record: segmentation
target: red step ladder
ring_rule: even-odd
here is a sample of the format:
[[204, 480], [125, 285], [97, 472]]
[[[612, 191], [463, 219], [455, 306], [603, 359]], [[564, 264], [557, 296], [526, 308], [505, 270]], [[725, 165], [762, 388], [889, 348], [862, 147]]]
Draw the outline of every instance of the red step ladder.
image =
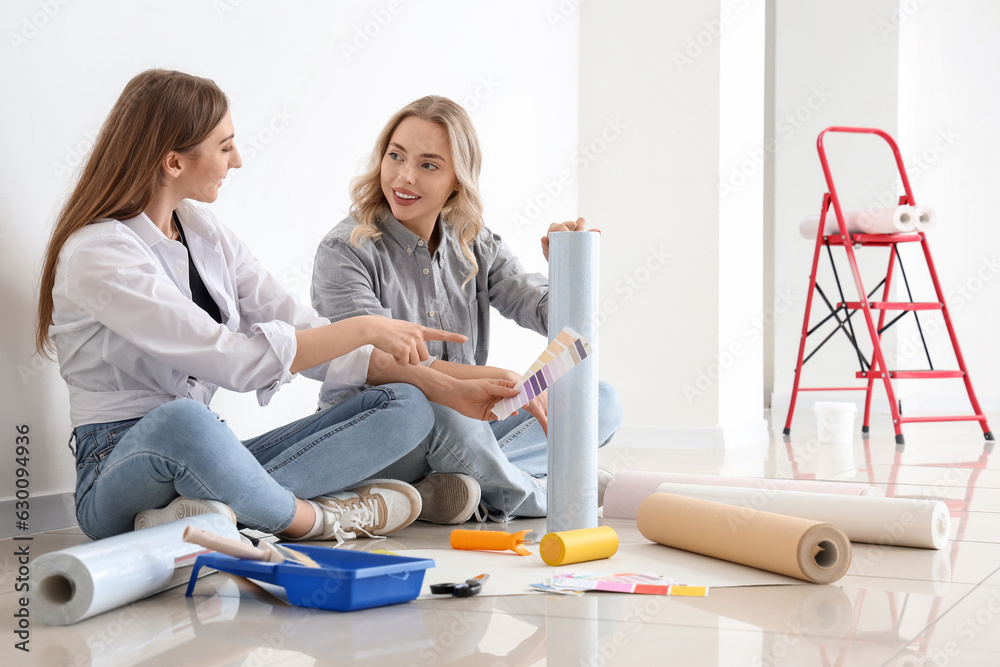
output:
[[[799, 391], [867, 391], [862, 431], [868, 433], [872, 394], [875, 383], [880, 380], [888, 397], [897, 444], [903, 444], [902, 424], [916, 422], [979, 421], [986, 440], [994, 439], [975, 394], [957, 339], [924, 232], [881, 234], [849, 233], [823, 145], [824, 135], [828, 132], [875, 134], [885, 140], [892, 149], [905, 192], [899, 199], [899, 205], [916, 205], [898, 147], [892, 137], [879, 129], [835, 126], [822, 131], [817, 138], [817, 148], [828, 188], [824, 196], [817, 234], [791, 399], [783, 434], [789, 435]], [[974, 413], [970, 415], [902, 417], [891, 380], [937, 379], [962, 378]], [[854, 377], [867, 380], [866, 387], [801, 387], [802, 366], [838, 331], [844, 332], [854, 348], [861, 368]], [[929, 366], [927, 370], [891, 370], [887, 368], [881, 346], [881, 335], [900, 319], [913, 312]], [[917, 313], [930, 310], [941, 311], [958, 365], [958, 370], [935, 370], [931, 361]], [[920, 243], [937, 299], [931, 302], [914, 302], [897, 247], [905, 243]], [[855, 247], [888, 247], [890, 251], [885, 277], [870, 291], [865, 290], [855, 256]], [[833, 258], [832, 247], [844, 247], [859, 301], [846, 301]], [[821, 252], [825, 248], [830, 259], [840, 300], [833, 304], [817, 283], [817, 273]], [[862, 314], [872, 346], [871, 359], [867, 358], [859, 346], [852, 319], [858, 311]], [[897, 263], [910, 301], [888, 301], [894, 272]], [[805, 351], [807, 338], [833, 318], [837, 326], [806, 356]], [[810, 329], [809, 325], [814, 293], [818, 293], [831, 313]], [[823, 235], [831, 204], [839, 226], [839, 234]], [[886, 316], [889, 311], [901, 312], [886, 325]], [[881, 286], [882, 300], [871, 300]], [[871, 311], [878, 311], [877, 325]]]

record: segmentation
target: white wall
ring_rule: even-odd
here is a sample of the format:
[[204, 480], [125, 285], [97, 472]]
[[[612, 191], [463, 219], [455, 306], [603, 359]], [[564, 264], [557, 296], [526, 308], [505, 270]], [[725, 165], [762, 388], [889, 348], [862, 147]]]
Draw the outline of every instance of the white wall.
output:
[[[997, 172], [994, 160], [1000, 137], [992, 111], [1000, 85], [1000, 45], [994, 33], [1000, 22], [1000, 7], [986, 0], [947, 3], [856, 0], [835, 3], [778, 1], [776, 9], [776, 157], [774, 268], [776, 298], [786, 296], [793, 303], [789, 313], [779, 314], [773, 331], [775, 352], [773, 408], [782, 413], [790, 395], [812, 248], [795, 230], [800, 217], [818, 214], [825, 186], [815, 148], [816, 134], [829, 125], [856, 125], [883, 128], [896, 138], [905, 161], [916, 201], [934, 207], [939, 221], [928, 240], [976, 392], [985, 410], [997, 410], [1000, 402], [1000, 359], [994, 333], [1000, 321], [997, 310], [1000, 235], [990, 201]], [[878, 138], [827, 135], [835, 181], [845, 209], [863, 208], [901, 193], [888, 147]], [[963, 383], [958, 380], [898, 381], [894, 386], [907, 414], [971, 413]], [[856, 386], [854, 354], [840, 335], [806, 366], [806, 377], [813, 386]], [[909, 315], [886, 336], [884, 348], [891, 368], [927, 368], [913, 319]], [[957, 368], [940, 314], [921, 314], [935, 368]], [[900, 249], [916, 300], [934, 300], [924, 262], [915, 246]], [[866, 287], [873, 288], [885, 270], [886, 250], [859, 251]], [[781, 120], [803, 106], [814, 86], [828, 93], [819, 108], [803, 112], [799, 126]], [[839, 266], [850, 299], [855, 294], [843, 262]], [[884, 391], [877, 387], [874, 407], [887, 409]], [[820, 279], [825, 288], [834, 288], [825, 261]], [[894, 298], [906, 299], [898, 271]], [[804, 394], [797, 410], [807, 408], [817, 395]], [[863, 391], [852, 395], [862, 401]]]
[[[965, 0], [945, 4], [928, 2], [901, 12], [899, 26], [899, 142], [908, 162], [911, 183], [917, 203], [933, 206], [938, 216], [938, 226], [927, 237], [976, 394], [987, 410], [1000, 408], [1000, 348], [996, 345], [1000, 296], [1000, 230], [992, 202], [999, 173], [996, 163], [1000, 134], [994, 107], [1000, 85], [1000, 42], [995, 34], [1000, 24], [1000, 4], [987, 0]], [[970, 412], [961, 381], [950, 381], [900, 384], [903, 402], [915, 409]], [[922, 319], [935, 367], [955, 368], [950, 344], [940, 317]], [[912, 367], [925, 362], [915, 325], [908, 320], [899, 337], [900, 366]], [[925, 271], [911, 278], [926, 295], [930, 289]], [[920, 265], [907, 257], [908, 265]]]
[[[817, 134], [832, 125], [875, 127], [896, 135], [897, 101], [897, 32], [880, 33], [878, 21], [892, 17], [897, 3], [892, 0], [847, 0], [838, 3], [777, 1], [775, 16], [775, 145], [774, 294], [768, 313], [774, 338], [774, 394], [772, 407], [784, 411], [791, 392], [815, 243], [800, 236], [797, 225], [803, 217], [819, 215], [826, 187], [816, 148]], [[894, 192], [894, 162], [884, 141], [869, 135], [828, 134], [825, 143], [835, 183], [844, 211], [871, 205], [877, 192]], [[856, 354], [840, 333], [804, 366], [803, 386], [855, 386]], [[864, 276], [885, 268], [885, 250], [868, 250], [856, 254]], [[842, 249], [835, 253], [846, 298], [854, 300], [855, 292]], [[831, 271], [824, 256], [818, 280], [831, 301], [839, 300]], [[828, 312], [818, 296], [813, 301], [813, 324]], [[855, 331], [867, 340], [867, 332], [860, 314], [853, 318]], [[808, 409], [816, 394], [802, 393], [797, 410]], [[847, 396], [842, 392], [833, 400], [848, 400], [864, 393]], [[807, 353], [819, 342], [810, 336]]]
[[[507, 239], [532, 270], [546, 270], [537, 242], [551, 221], [576, 217], [576, 181], [557, 182], [560, 172], [571, 170], [577, 135], [578, 18], [557, 3], [524, 1], [499, 5], [460, 2], [258, 3], [232, 1], [151, 3], [85, 2], [69, 3], [11, 0], [0, 11], [4, 42], [0, 47], [0, 126], [3, 130], [0, 170], [0, 268], [3, 277], [0, 381], [3, 442], [12, 446], [16, 424], [31, 425], [31, 489], [33, 496], [73, 491], [74, 464], [65, 446], [69, 433], [67, 393], [55, 364], [34, 357], [32, 328], [37, 274], [50, 226], [72, 182], [73, 172], [127, 80], [148, 67], [176, 68], [214, 79], [230, 97], [244, 167], [232, 174], [214, 208], [283, 282], [306, 302], [315, 246], [324, 234], [346, 214], [348, 184], [387, 118], [400, 106], [427, 93], [445, 94], [466, 105], [476, 125], [486, 155], [481, 182], [488, 224]], [[213, 405], [243, 438], [312, 412], [319, 385], [303, 378], [284, 389], [266, 410], [257, 407], [253, 396], [220, 392]], [[545, 344], [542, 337], [499, 323], [491, 362], [523, 370]], [[0, 476], [0, 502], [14, 495], [13, 476]]]
[[[762, 310], [762, 179], [736, 183], [733, 192], [720, 193], [720, 181], [763, 145], [764, 37], [764, 3], [707, 0], [683, 3], [653, 3], [638, 1], [584, 3], [581, 22], [581, 56], [580, 143], [604, 148], [581, 172], [580, 210], [602, 223], [602, 376], [617, 386], [627, 417], [618, 439], [631, 445], [717, 447], [764, 440], [762, 336], [747, 336], [742, 329]], [[616, 119], [622, 131], [613, 141], [601, 135], [607, 119]]]

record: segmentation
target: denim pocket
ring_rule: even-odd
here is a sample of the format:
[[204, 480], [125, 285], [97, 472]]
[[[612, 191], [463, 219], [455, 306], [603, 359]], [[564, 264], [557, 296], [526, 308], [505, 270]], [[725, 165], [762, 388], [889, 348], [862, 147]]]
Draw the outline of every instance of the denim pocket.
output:
[[134, 419], [111, 423], [88, 425], [76, 429], [77, 439], [77, 471], [76, 496], [78, 501], [89, 491], [99, 476], [103, 461], [111, 454], [115, 447], [133, 426], [137, 423], [138, 419]]

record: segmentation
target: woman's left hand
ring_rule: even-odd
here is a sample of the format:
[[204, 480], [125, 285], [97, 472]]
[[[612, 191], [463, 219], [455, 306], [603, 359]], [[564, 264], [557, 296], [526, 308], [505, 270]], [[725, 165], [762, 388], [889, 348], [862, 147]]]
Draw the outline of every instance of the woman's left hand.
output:
[[593, 229], [587, 230], [585, 218], [581, 217], [574, 221], [567, 221], [560, 223], [552, 223], [549, 227], [546, 235], [541, 238], [542, 252], [547, 262], [549, 258], [549, 236], [552, 232], [575, 231], [588, 231], [600, 233], [600, 229]]
[[496, 421], [496, 416], [492, 414], [492, 408], [502, 399], [518, 395], [517, 383], [511, 380], [493, 379], [472, 379], [468, 380], [458, 380], [454, 392], [449, 392], [449, 402], [445, 405], [468, 417], [484, 421]]

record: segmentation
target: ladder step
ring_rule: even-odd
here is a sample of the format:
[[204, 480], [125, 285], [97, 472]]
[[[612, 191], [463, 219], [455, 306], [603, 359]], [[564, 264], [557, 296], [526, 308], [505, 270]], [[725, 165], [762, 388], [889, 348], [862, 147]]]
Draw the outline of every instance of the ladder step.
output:
[[900, 417], [900, 423], [915, 423], [938, 422], [969, 421], [977, 421], [985, 423], [986, 419], [985, 415], [948, 415], [944, 416]]
[[845, 242], [845, 238], [838, 233], [824, 237], [832, 245], [846, 245], [846, 243], [859, 244], [873, 246], [884, 246], [893, 245], [899, 243], [918, 242], [922, 241], [920, 235], [916, 233], [886, 234], [868, 234], [856, 233], [850, 235], [850, 241]]
[[[960, 370], [889, 370], [889, 377], [895, 379], [933, 379], [956, 378], [964, 378], [964, 373]], [[883, 376], [883, 371], [872, 370], [868, 371], [860, 371], [855, 373], [856, 377], [860, 379], [881, 379]]]
[[[872, 310], [892, 310], [911, 311], [942, 310], [942, 304], [938, 302], [888, 302], [872, 301], [868, 303]], [[861, 302], [843, 302], [836, 304], [839, 306], [845, 306], [849, 309], [854, 310], [859, 310], [862, 306]]]

